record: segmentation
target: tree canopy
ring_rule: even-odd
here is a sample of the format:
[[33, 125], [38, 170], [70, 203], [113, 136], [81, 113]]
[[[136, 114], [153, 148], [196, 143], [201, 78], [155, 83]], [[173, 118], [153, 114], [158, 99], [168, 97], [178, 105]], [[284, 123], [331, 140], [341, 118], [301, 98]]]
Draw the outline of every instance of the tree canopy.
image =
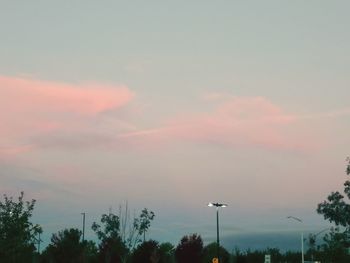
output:
[[123, 262], [123, 259], [128, 255], [128, 250], [125, 244], [122, 240], [120, 233], [120, 220], [118, 216], [111, 213], [109, 214], [103, 214], [101, 218], [101, 224], [94, 222], [92, 226], [93, 231], [97, 234], [98, 239], [100, 240], [99, 249], [99, 261], [108, 263], [113, 262], [117, 263], [119, 262]]
[[202, 262], [203, 252], [203, 242], [201, 236], [196, 234], [194, 234], [187, 236], [187, 235], [182, 238], [175, 251], [175, 258], [177, 263], [200, 263]]
[[46, 249], [43, 253], [47, 261], [47, 262], [64, 263], [83, 262], [83, 256], [84, 246], [82, 242], [80, 242], [81, 236], [81, 231], [71, 228], [73, 229], [67, 229], [60, 231], [56, 234], [53, 234], [51, 238], [51, 243]]
[[16, 202], [13, 198], [6, 195], [4, 195], [4, 200], [0, 202], [0, 256], [1, 262], [28, 262], [28, 259], [33, 258], [35, 250], [35, 245], [37, 241], [36, 235], [42, 231], [40, 226], [30, 222], [36, 201], [34, 199], [30, 201], [24, 201], [24, 194], [22, 191]]
[[152, 240], [144, 242], [137, 247], [133, 253], [131, 263], [158, 263], [160, 258], [159, 247], [158, 242], [154, 241], [155, 240]]
[[[215, 243], [211, 243], [204, 247], [203, 254], [203, 262], [206, 263], [212, 263], [212, 259], [215, 258], [217, 258], [217, 243], [213, 242]], [[230, 255], [226, 249], [221, 246], [219, 248], [220, 262], [223, 263], [229, 263], [230, 259]]]
[[[320, 214], [327, 220], [334, 223], [338, 226], [342, 226], [347, 228], [347, 230], [350, 230], [350, 204], [347, 202], [350, 198], [350, 181], [346, 180], [344, 184], [344, 192], [346, 196], [347, 200], [346, 200], [344, 195], [337, 191], [332, 193], [328, 196], [326, 200], [319, 204], [318, 203], [317, 212]], [[347, 166], [346, 171], [347, 175], [350, 175], [350, 159], [347, 157]]]

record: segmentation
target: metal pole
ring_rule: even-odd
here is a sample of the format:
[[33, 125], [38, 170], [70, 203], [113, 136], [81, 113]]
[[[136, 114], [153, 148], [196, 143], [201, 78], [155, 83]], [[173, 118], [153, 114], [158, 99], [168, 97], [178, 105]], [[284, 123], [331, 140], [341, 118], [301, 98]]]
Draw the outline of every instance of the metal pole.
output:
[[39, 235], [38, 240], [38, 254], [40, 254], [40, 244], [41, 240], [40, 236], [40, 232], [37, 234]]
[[220, 247], [219, 234], [219, 207], [216, 207], [217, 223], [217, 257], [220, 263], [219, 252]]
[[[303, 231], [301, 234], [301, 259], [302, 263], [304, 263], [304, 242]], [[292, 216], [288, 216], [287, 218], [295, 220], [301, 223], [303, 223], [303, 221], [299, 218]]]
[[302, 263], [304, 263], [304, 242], [303, 231], [301, 234], [301, 247], [302, 259]]
[[84, 215], [83, 216], [83, 225], [82, 238], [83, 243], [85, 240], [85, 212], [80, 214]]

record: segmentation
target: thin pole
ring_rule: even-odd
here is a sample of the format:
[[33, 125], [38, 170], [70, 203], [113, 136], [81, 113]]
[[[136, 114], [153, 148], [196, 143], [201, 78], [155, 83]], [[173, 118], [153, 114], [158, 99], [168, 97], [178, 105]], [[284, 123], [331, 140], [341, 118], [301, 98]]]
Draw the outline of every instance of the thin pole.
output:
[[38, 236], [38, 254], [40, 254], [40, 244], [41, 240], [40, 235], [40, 231], [38, 234], [39, 238]]
[[82, 238], [83, 243], [85, 240], [85, 215], [86, 213], [85, 212], [80, 214], [84, 215], [83, 216], [83, 225]]
[[217, 257], [220, 262], [219, 257], [219, 250], [220, 246], [219, 235], [219, 207], [216, 207], [216, 211], [217, 223]]
[[301, 247], [302, 259], [302, 263], [304, 263], [304, 242], [303, 231], [301, 234]]
[[[304, 263], [304, 242], [303, 231], [301, 234], [301, 259], [302, 263]], [[295, 220], [301, 223], [303, 223], [303, 221], [299, 218], [293, 216], [289, 216], [286, 218]]]

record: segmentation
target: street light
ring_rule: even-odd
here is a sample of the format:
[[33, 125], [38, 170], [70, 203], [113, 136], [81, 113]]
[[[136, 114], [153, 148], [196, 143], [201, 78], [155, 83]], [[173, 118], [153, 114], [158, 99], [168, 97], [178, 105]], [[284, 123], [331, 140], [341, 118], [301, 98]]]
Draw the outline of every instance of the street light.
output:
[[228, 206], [227, 204], [219, 203], [213, 203], [211, 202], [207, 205], [210, 207], [216, 207], [216, 211], [217, 227], [217, 257], [219, 261], [219, 249], [220, 245], [219, 236], [219, 208], [223, 208]]
[[[304, 263], [304, 243], [303, 230], [301, 233], [301, 249], [302, 259], [302, 263]], [[292, 216], [289, 216], [286, 218], [291, 219], [292, 219], [301, 223], [303, 222], [302, 220], [296, 217]]]
[[80, 214], [83, 216], [83, 225], [82, 238], [83, 243], [85, 240], [85, 219], [86, 213], [84, 212]]
[[[313, 241], [313, 247], [311, 256], [311, 260], [314, 261], [314, 252], [316, 244], [316, 240], [317, 236], [325, 232], [326, 231], [327, 231], [332, 228], [328, 227], [324, 229], [315, 234], [310, 234], [310, 239], [311, 240], [312, 237]], [[309, 243], [311, 247], [311, 242], [310, 240], [309, 242]]]

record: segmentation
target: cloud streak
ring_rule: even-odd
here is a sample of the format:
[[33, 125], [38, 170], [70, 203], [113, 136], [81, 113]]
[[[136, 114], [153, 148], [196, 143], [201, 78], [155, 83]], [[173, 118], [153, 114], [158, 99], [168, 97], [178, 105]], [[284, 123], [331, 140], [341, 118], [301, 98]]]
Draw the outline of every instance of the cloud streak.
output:
[[123, 86], [115, 86], [95, 83], [91, 84], [80, 84], [76, 85], [29, 79], [15, 78], [0, 76], [1, 104], [7, 108], [17, 112], [24, 111], [34, 111], [43, 110], [51, 112], [67, 112], [85, 114], [95, 114], [120, 107], [128, 103], [134, 95], [129, 89]]
[[141, 140], [148, 141], [152, 143], [168, 143], [176, 141], [224, 145], [231, 147], [258, 146], [267, 148], [297, 150], [305, 150], [308, 144], [303, 137], [292, 133], [289, 128], [297, 124], [298, 116], [287, 113], [280, 107], [263, 97], [237, 97], [227, 96], [224, 98], [219, 94], [205, 95], [205, 101], [216, 101], [215, 108], [210, 111], [198, 113], [188, 113], [168, 119], [163, 126], [155, 129], [143, 130], [124, 134], [120, 137], [132, 140]]
[[0, 117], [1, 121], [0, 126], [0, 155], [14, 155], [28, 151], [30, 147], [24, 145], [32, 144], [29, 140], [33, 137], [44, 136], [59, 131], [69, 132], [74, 131], [78, 132], [92, 126], [98, 115], [104, 112], [119, 109], [130, 103], [135, 94], [126, 87], [94, 83], [82, 84], [70, 84], [55, 82], [13, 77], [0, 76]]
[[106, 117], [105, 112], [115, 112], [130, 104], [135, 94], [124, 86], [117, 86], [101, 84], [70, 84], [23, 78], [0, 76], [0, 119], [0, 156], [15, 156], [36, 149], [58, 148], [63, 149], [75, 149], [96, 148], [105, 149], [152, 148], [176, 143], [213, 144], [234, 148], [241, 147], [258, 147], [270, 149], [291, 150], [303, 151], [311, 149], [317, 144], [310, 139], [311, 130], [301, 123], [310, 119], [339, 117], [350, 114], [349, 109], [320, 114], [311, 114], [302, 116], [287, 112], [280, 106], [263, 97], [239, 97], [224, 93], [204, 93], [201, 97], [201, 105], [197, 105], [196, 110], [173, 116], [163, 116], [162, 124], [156, 125], [148, 129], [142, 129], [136, 119], [133, 123], [126, 118], [122, 119], [117, 115], [113, 114]]

